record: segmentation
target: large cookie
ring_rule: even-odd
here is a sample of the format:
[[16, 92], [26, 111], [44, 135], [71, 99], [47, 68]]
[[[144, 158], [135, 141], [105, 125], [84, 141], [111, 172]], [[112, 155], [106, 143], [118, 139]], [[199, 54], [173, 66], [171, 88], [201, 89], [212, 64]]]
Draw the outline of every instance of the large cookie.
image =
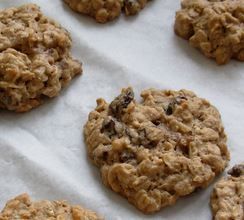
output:
[[67, 85], [75, 75], [81, 73], [81, 64], [70, 56], [71, 40], [69, 33], [54, 21], [44, 16], [37, 5], [32, 4], [28, 4], [17, 8], [11, 8], [0, 11], [0, 98], [0, 108], [21, 112], [27, 111], [41, 104], [45, 99], [57, 96], [62, 88]]
[[213, 192], [211, 196], [211, 203], [213, 214], [215, 220], [243, 220], [244, 218], [244, 164], [240, 164], [242, 165], [237, 165], [235, 166], [228, 172], [229, 176], [220, 180], [215, 186]]
[[134, 15], [144, 8], [146, 4], [149, 0], [64, 0], [69, 6], [72, 9], [83, 14], [91, 16], [95, 18], [97, 22], [101, 23], [105, 23], [109, 21], [113, 20], [116, 18], [123, 12], [127, 15]]
[[198, 48], [206, 56], [210, 58], [214, 58], [218, 64], [225, 64], [232, 58], [242, 61], [244, 61], [244, 0], [183, 0], [181, 6], [183, 8], [176, 13], [175, 28], [176, 34], [188, 40], [192, 46]]
[[122, 89], [122, 93], [109, 104], [104, 99], [98, 99], [96, 109], [89, 114], [89, 118], [84, 128], [84, 134], [89, 156], [96, 166], [100, 168], [104, 184], [125, 197], [139, 209], [146, 213], [156, 212], [165, 206], [174, 204], [179, 197], [192, 193], [196, 189], [208, 186], [215, 176], [222, 172], [228, 163], [229, 157], [229, 153], [226, 144], [226, 137], [218, 110], [214, 107], [206, 100], [198, 97], [193, 93], [187, 90], [173, 91], [163, 91], [152, 89], [146, 90], [141, 93], [143, 99], [142, 102], [137, 102], [134, 98], [134, 94], [131, 88]]
[[88, 210], [79, 206], [72, 206], [67, 203], [63, 201], [49, 201], [45, 200], [41, 201], [33, 202], [27, 194], [23, 194], [7, 202], [6, 206], [4, 208], [0, 214], [0, 220], [58, 220], [102, 220], [102, 218], [98, 216], [95, 212]]

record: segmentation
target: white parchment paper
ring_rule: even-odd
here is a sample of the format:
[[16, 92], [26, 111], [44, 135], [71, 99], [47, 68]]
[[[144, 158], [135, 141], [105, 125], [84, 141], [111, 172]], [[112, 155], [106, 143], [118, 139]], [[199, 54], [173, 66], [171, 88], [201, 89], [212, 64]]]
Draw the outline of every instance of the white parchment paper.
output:
[[138, 97], [141, 90], [151, 87], [162, 89], [179, 89], [183, 88], [193, 90], [201, 97], [207, 98], [220, 110], [228, 138], [228, 144], [231, 154], [230, 166], [243, 160], [244, 150], [243, 142], [244, 130], [244, 63], [233, 61], [224, 66], [217, 66], [215, 62], [206, 58], [196, 50], [190, 47], [186, 41], [174, 35], [173, 28], [175, 11], [181, 6], [179, 0], [156, 0], [148, 4], [139, 16], [127, 18], [122, 16], [116, 21], [103, 25], [95, 23], [93, 19], [82, 16], [72, 11], [60, 0], [0, 0], [0, 8], [18, 5], [29, 2], [38, 3], [44, 13], [60, 22], [71, 33], [73, 40], [73, 55], [83, 62], [84, 75], [74, 79], [70, 86], [62, 92], [60, 96], [47, 102], [38, 108], [28, 113], [18, 114], [0, 110], [0, 208], [2, 208], [7, 200], [27, 191], [33, 199], [47, 199], [52, 200], [65, 199], [74, 204], [79, 204], [96, 211], [109, 220], [126, 219], [130, 220], [143, 219], [204, 220], [211, 219], [211, 214], [209, 206], [209, 198], [213, 185], [205, 189], [179, 200], [176, 205], [164, 209], [154, 215], [145, 215], [140, 212], [125, 199], [103, 186], [98, 169], [91, 164], [87, 157], [82, 132], [83, 126], [87, 119], [88, 114], [96, 105], [95, 99], [103, 97], [109, 101], [119, 94], [121, 88], [129, 85], [133, 86]]

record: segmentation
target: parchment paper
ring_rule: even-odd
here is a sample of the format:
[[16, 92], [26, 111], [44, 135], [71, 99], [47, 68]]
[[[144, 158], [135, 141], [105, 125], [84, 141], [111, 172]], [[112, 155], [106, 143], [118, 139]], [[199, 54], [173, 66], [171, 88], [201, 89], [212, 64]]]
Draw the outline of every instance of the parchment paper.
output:
[[174, 35], [173, 28], [175, 11], [180, 7], [180, 2], [176, 0], [154, 0], [138, 16], [126, 18], [122, 16], [115, 21], [104, 25], [95, 23], [93, 19], [74, 13], [60, 0], [0, 0], [0, 9], [29, 2], [34, 2], [40, 5], [43, 12], [58, 21], [71, 33], [73, 40], [73, 55], [83, 62], [84, 74], [73, 80], [69, 87], [62, 92], [60, 96], [27, 113], [21, 114], [0, 111], [0, 208], [2, 209], [6, 201], [24, 192], [28, 192], [33, 199], [46, 199], [53, 200], [64, 199], [73, 204], [79, 204], [96, 211], [109, 220], [126, 219], [130, 220], [143, 219], [204, 220], [211, 219], [211, 212], [209, 206], [209, 198], [213, 185], [205, 189], [179, 200], [174, 206], [166, 208], [154, 215], [144, 215], [120, 196], [108, 189], [102, 184], [99, 171], [88, 159], [82, 133], [83, 126], [87, 119], [88, 114], [96, 105], [96, 99], [102, 97], [109, 101], [119, 94], [121, 87], [133, 86], [138, 98], [141, 90], [152, 87], [163, 89], [179, 89], [183, 88], [193, 90], [201, 97], [207, 98], [220, 110], [228, 137], [228, 144], [231, 154], [230, 166], [243, 160], [244, 150], [243, 144], [244, 106], [244, 64], [234, 60], [224, 66], [217, 66], [215, 62], [206, 58], [195, 49], [190, 47], [188, 42]]

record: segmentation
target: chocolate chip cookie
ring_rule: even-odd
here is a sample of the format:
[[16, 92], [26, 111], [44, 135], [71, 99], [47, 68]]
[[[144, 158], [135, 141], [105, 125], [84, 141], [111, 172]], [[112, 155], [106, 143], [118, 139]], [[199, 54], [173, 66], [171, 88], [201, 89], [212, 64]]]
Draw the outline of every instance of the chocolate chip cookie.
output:
[[210, 104], [207, 100], [197, 97], [193, 92], [185, 90], [175, 91], [168, 90], [164, 91], [153, 89], [146, 90], [141, 93], [142, 101], [138, 102], [135, 100], [133, 91], [131, 87], [122, 90], [121, 94], [117, 97], [109, 104], [103, 99], [98, 99], [96, 109], [89, 114], [89, 118], [84, 128], [84, 134], [88, 152], [90, 158], [100, 169], [102, 177], [103, 183], [108, 187], [127, 198], [129, 202], [145, 213], [151, 213], [159, 210], [165, 206], [173, 205], [179, 197], [190, 194], [198, 188], [207, 187], [214, 177], [224, 170], [229, 160], [229, 153], [226, 144], [226, 137], [219, 112], [215, 107]]
[[18, 112], [23, 112], [28, 111], [40, 105], [47, 98], [51, 98], [57, 96], [62, 88], [68, 85], [71, 80], [75, 75], [80, 74], [82, 70], [81, 65], [78, 61], [74, 60], [70, 54], [71, 40], [69, 33], [57, 23], [43, 15], [37, 5], [32, 4], [28, 4], [14, 8], [10, 8], [0, 11], [0, 100], [0, 108], [6, 109]]
[[192, 46], [197, 48], [207, 57], [215, 59], [218, 64], [225, 64], [232, 58], [236, 59], [240, 61], [244, 61], [244, 0], [183, 0], [181, 4], [182, 9], [176, 13], [175, 28], [175, 33], [181, 37], [188, 40]]
[[146, 4], [149, 0], [64, 0], [69, 6], [72, 9], [78, 12], [95, 18], [97, 22], [101, 23], [105, 23], [109, 21], [113, 20], [119, 16], [120, 16], [121, 12], [123, 12], [127, 15], [134, 15], [138, 13], [144, 8]]
[[79, 206], [72, 206], [67, 203], [63, 201], [49, 201], [45, 200], [41, 201], [33, 202], [27, 194], [23, 194], [7, 202], [5, 207], [0, 214], [0, 220], [24, 220], [22, 219], [31, 220], [55, 220], [53, 219], [62, 220], [102, 220], [102, 218], [98, 216], [95, 212], [85, 209]]
[[225, 178], [222, 178], [215, 186], [213, 192], [211, 196], [211, 203], [213, 214], [215, 220], [227, 220], [231, 219], [236, 220], [243, 220], [244, 218], [244, 164], [240, 164], [235, 166], [228, 172], [229, 176]]

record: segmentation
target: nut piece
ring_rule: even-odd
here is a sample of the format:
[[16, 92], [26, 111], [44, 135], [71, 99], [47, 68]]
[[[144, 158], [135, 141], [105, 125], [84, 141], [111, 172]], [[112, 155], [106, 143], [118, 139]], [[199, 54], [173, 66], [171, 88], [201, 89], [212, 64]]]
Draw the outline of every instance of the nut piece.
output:
[[224, 170], [229, 160], [229, 153], [226, 144], [226, 137], [218, 110], [206, 100], [198, 97], [192, 92], [186, 90], [174, 91], [164, 91], [152, 89], [146, 90], [141, 93], [143, 99], [142, 102], [137, 102], [134, 98], [134, 93], [131, 87], [122, 90], [121, 94], [113, 100], [110, 104], [102, 99], [97, 99], [97, 108], [89, 114], [89, 118], [84, 128], [84, 134], [88, 152], [90, 158], [96, 166], [98, 166], [101, 172], [103, 183], [114, 191], [124, 196], [133, 204], [144, 213], [150, 213], [158, 211], [165, 206], [172, 205], [176, 202], [179, 197], [187, 195], [191, 193], [198, 188], [207, 187], [215, 177]]
[[138, 13], [144, 8], [146, 4], [149, 0], [88, 0], [82, 1], [84, 0], [64, 0], [69, 6], [72, 10], [76, 11], [83, 14], [88, 15], [95, 18], [97, 22], [101, 23], [105, 23], [113, 20], [119, 16], [120, 16], [121, 12], [125, 12], [126, 15], [134, 15]]
[[215, 184], [211, 197], [211, 204], [213, 215], [215, 220], [230, 220], [228, 219], [243, 220], [244, 218], [244, 208], [243, 210], [244, 204], [244, 164], [240, 164], [233, 167], [228, 173], [230, 176], [223, 178], [216, 184]]
[[176, 14], [175, 27], [175, 33], [181, 37], [188, 40], [192, 46], [198, 48], [203, 54], [209, 58], [214, 58], [218, 64], [225, 64], [232, 58], [242, 61], [244, 61], [244, 0], [182, 0], [181, 9]]
[[82, 73], [81, 64], [70, 56], [71, 39], [69, 33], [54, 21], [44, 16], [37, 5], [32, 4], [28, 4], [17, 8], [10, 8], [0, 11], [0, 26], [1, 30], [0, 37], [0, 108], [11, 110], [18, 112], [24, 112], [32, 109], [43, 103], [46, 98], [51, 98], [57, 96], [62, 88], [68, 85], [72, 78], [76, 75]]
[[71, 206], [64, 201], [49, 201], [45, 200], [41, 201], [33, 202], [27, 194], [23, 194], [19, 196], [9, 201], [8, 201], [6, 205], [0, 214], [0, 220], [15, 220], [19, 219], [32, 220], [36, 219], [41, 220], [53, 219], [68, 220], [101, 220], [104, 218], [99, 217], [95, 212], [85, 209], [79, 206]]

